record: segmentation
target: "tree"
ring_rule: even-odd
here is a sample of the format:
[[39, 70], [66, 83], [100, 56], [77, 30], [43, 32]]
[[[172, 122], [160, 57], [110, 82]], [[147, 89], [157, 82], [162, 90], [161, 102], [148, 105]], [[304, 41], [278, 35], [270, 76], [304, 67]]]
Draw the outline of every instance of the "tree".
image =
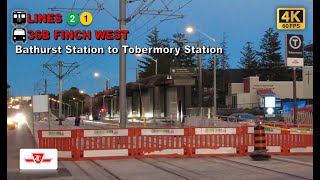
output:
[[248, 41], [247, 43], [246, 41], [246, 46], [243, 47], [243, 51], [241, 51], [242, 56], [240, 59], [239, 63], [240, 65], [238, 67], [243, 70], [246, 77], [253, 76], [254, 76], [258, 75], [259, 71], [258, 60], [257, 62], [256, 52], [251, 45], [252, 43]]
[[[170, 72], [171, 62], [173, 55], [169, 54], [161, 54], [149, 53], [144, 56], [143, 55], [143, 60], [139, 60], [138, 59], [140, 72], [139, 75], [142, 79], [143, 78], [157, 74], [156, 73], [156, 64], [155, 60], [157, 61], [158, 69], [158, 74], [166, 74]], [[159, 31], [155, 28], [147, 37], [147, 45], [152, 48], [159, 47], [163, 48], [165, 47], [169, 47], [170, 40], [168, 39], [161, 39], [159, 36]]]
[[217, 57], [217, 58], [219, 62], [220, 67], [219, 68], [223, 70], [229, 69], [230, 65], [229, 64], [229, 55], [231, 54], [228, 54], [227, 47], [227, 40], [226, 42], [227, 38], [225, 31], [223, 34], [222, 42], [221, 40], [220, 46], [223, 50], [223, 53], [222, 54], [218, 54]]
[[[172, 66], [173, 65], [177, 67], [196, 67], [196, 63], [195, 54], [190, 53], [186, 54], [183, 50], [178, 56], [173, 56]], [[185, 34], [179, 33], [177, 33], [173, 35], [173, 40], [172, 38], [173, 45], [171, 45], [177, 47], [182, 48], [183, 44], [181, 41], [189, 41], [185, 38]]]
[[[217, 82], [217, 103], [221, 105], [224, 105], [225, 103], [225, 97], [227, 94], [228, 85], [229, 81], [228, 72], [227, 72], [230, 66], [229, 63], [229, 56], [227, 48], [227, 37], [225, 31], [223, 34], [222, 42], [221, 40], [220, 46], [223, 50], [223, 53], [221, 54], [217, 54], [217, 60], [219, 63], [218, 69], [221, 69], [222, 75], [222, 82], [220, 83]], [[217, 75], [218, 77], [218, 74]]]
[[280, 51], [281, 49], [281, 43], [279, 39], [279, 33], [277, 32], [272, 28], [268, 28], [265, 32], [265, 33], [260, 43], [260, 50], [262, 50], [256, 54], [260, 57], [258, 62], [260, 69], [259, 74], [260, 80], [264, 80], [275, 81], [283, 80], [286, 76], [285, 72], [287, 72], [285, 68], [283, 59]]

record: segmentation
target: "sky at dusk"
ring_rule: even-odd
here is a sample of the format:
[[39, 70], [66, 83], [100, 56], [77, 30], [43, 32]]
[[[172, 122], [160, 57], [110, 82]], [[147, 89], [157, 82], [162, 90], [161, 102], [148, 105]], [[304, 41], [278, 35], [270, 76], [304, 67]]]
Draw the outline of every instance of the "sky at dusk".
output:
[[[227, 50], [229, 54], [231, 68], [237, 68], [239, 60], [241, 56], [240, 52], [246, 41], [251, 41], [258, 51], [260, 41], [266, 29], [272, 26], [279, 33], [282, 47], [281, 51], [284, 53], [284, 41], [286, 33], [295, 33], [304, 35], [305, 44], [312, 42], [313, 38], [313, 4], [311, 0], [269, 0], [265, 1], [249, 0], [230, 0], [226, 1], [222, 0], [193, 0], [176, 13], [184, 15], [184, 19], [177, 19], [161, 21], [167, 17], [162, 16], [142, 15], [137, 17], [127, 24], [127, 28], [130, 32], [127, 42], [129, 46], [134, 46], [147, 47], [145, 43], [146, 35], [156, 26], [160, 32], [160, 37], [166, 38], [177, 32], [185, 33], [185, 27], [191, 25], [211, 36], [215, 36], [219, 45], [224, 31], [227, 36]], [[30, 96], [43, 90], [44, 79], [48, 80], [48, 93], [58, 94], [58, 79], [51, 73], [43, 68], [44, 63], [55, 64], [61, 60], [67, 63], [77, 62], [80, 66], [73, 73], [65, 77], [63, 81], [63, 90], [67, 90], [71, 87], [76, 87], [84, 91], [89, 95], [104, 89], [105, 83], [103, 78], [93, 78], [93, 72], [99, 72], [110, 79], [112, 86], [117, 86], [119, 82], [119, 56], [107, 54], [101, 55], [72, 55], [68, 54], [48, 55], [23, 55], [15, 53], [15, 45], [11, 40], [11, 33], [13, 26], [11, 23], [11, 12], [14, 10], [24, 10], [31, 14], [38, 13], [61, 13], [64, 21], [65, 16], [71, 9], [64, 12], [58, 11], [53, 11], [49, 9], [54, 7], [61, 8], [85, 8], [82, 12], [87, 11], [93, 14], [94, 18], [92, 24], [88, 26], [84, 26], [80, 23], [73, 27], [69, 26], [65, 21], [60, 24], [27, 24], [26, 29], [39, 30], [45, 29], [50, 31], [57, 30], [115, 30], [119, 28], [118, 22], [107, 13], [110, 12], [115, 18], [119, 16], [119, 8], [118, 1], [110, 0], [71, 0], [67, 1], [61, 0], [30, 1], [20, 0], [11, 0], [6, 3], [8, 3], [7, 21], [8, 20], [7, 30], [8, 34], [7, 40], [8, 46], [7, 52], [8, 57], [7, 62], [7, 80], [11, 87], [11, 93], [16, 96]], [[305, 30], [299, 31], [285, 31], [276, 29], [276, 9], [280, 7], [302, 7], [306, 8], [306, 26]], [[64, 41], [56, 41], [52, 39], [48, 41], [29, 41], [22, 46], [26, 47], [33, 45], [44, 47], [72, 45], [80, 46], [89, 45], [96, 47], [118, 46], [119, 41], [105, 41], [101, 40], [81, 41], [72, 40]], [[135, 81], [135, 71], [128, 69], [137, 67], [136, 56], [129, 54], [127, 56], [127, 82]], [[174, 11], [188, 2], [190, 0], [162, 0], [167, 3], [170, 3], [169, 8]], [[190, 40], [202, 40], [204, 45], [212, 45], [212, 41], [204, 36], [194, 34], [185, 36]], [[141, 2], [141, 0], [127, 4], [127, 15], [131, 15]], [[156, 0], [150, 8], [160, 10], [165, 7], [160, 0]], [[106, 10], [86, 10], [88, 8], [97, 8], [97, 2], [103, 3]], [[80, 14], [81, 10], [73, 10], [73, 11]], [[55, 66], [55, 72], [59, 69]]]

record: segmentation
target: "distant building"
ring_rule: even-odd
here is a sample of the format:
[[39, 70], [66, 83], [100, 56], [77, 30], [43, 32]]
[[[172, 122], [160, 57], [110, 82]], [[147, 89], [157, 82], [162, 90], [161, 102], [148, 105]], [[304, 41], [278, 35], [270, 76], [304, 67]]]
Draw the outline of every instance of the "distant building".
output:
[[[275, 96], [278, 100], [278, 107], [281, 108], [282, 103], [286, 101], [292, 101], [293, 97], [293, 81], [260, 81], [258, 76], [254, 77], [250, 77], [244, 78], [242, 83], [230, 83], [228, 89], [228, 94], [226, 97], [226, 105], [231, 108], [248, 108], [250, 109], [255, 108], [259, 108], [263, 107], [263, 97], [268, 95]], [[297, 95], [298, 100], [305, 100], [307, 104], [312, 103], [313, 99], [313, 66], [306, 66], [302, 68], [302, 81], [297, 81], [296, 85]]]

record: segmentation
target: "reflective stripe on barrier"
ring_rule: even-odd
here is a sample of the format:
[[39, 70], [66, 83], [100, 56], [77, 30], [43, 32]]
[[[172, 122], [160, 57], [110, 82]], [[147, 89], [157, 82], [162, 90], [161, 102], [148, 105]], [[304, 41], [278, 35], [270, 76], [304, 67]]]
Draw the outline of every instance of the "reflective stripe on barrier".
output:
[[38, 130], [39, 146], [39, 148], [54, 148], [58, 150], [58, 159], [61, 160], [75, 160], [77, 157], [77, 152], [76, 145], [77, 135], [75, 130]]
[[287, 138], [285, 142], [286, 143], [287, 151], [287, 155], [302, 154], [313, 154], [313, 135], [311, 134], [301, 134], [297, 133], [287, 132]]
[[134, 157], [133, 141], [134, 129], [88, 129], [84, 130], [78, 130], [79, 139], [78, 143], [79, 155], [78, 159], [88, 159], [121, 158], [127, 158]]
[[291, 148], [289, 149], [291, 153], [313, 153], [313, 147], [307, 147], [303, 148]]
[[135, 132], [136, 144], [136, 158], [151, 157], [188, 157], [188, 145], [189, 143], [188, 128], [182, 129], [184, 128], [159, 128], [145, 129], [137, 128]]
[[225, 155], [240, 155], [240, 148], [241, 150], [240, 139], [241, 138], [240, 131], [241, 129], [238, 127], [233, 128], [219, 127], [213, 128], [191, 128], [191, 139], [190, 144], [191, 151], [190, 155], [193, 157], [202, 156]]

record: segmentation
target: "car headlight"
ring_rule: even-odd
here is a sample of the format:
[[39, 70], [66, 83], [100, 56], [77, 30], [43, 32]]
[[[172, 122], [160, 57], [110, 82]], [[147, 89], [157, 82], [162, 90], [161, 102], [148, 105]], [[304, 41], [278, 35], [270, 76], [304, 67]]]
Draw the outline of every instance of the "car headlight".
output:
[[7, 118], [7, 124], [10, 125], [14, 124], [16, 122], [12, 119], [14, 118]]
[[15, 121], [19, 123], [20, 124], [24, 123], [25, 121], [25, 116], [23, 114], [19, 113], [17, 114], [16, 114], [15, 118], [14, 116]]

